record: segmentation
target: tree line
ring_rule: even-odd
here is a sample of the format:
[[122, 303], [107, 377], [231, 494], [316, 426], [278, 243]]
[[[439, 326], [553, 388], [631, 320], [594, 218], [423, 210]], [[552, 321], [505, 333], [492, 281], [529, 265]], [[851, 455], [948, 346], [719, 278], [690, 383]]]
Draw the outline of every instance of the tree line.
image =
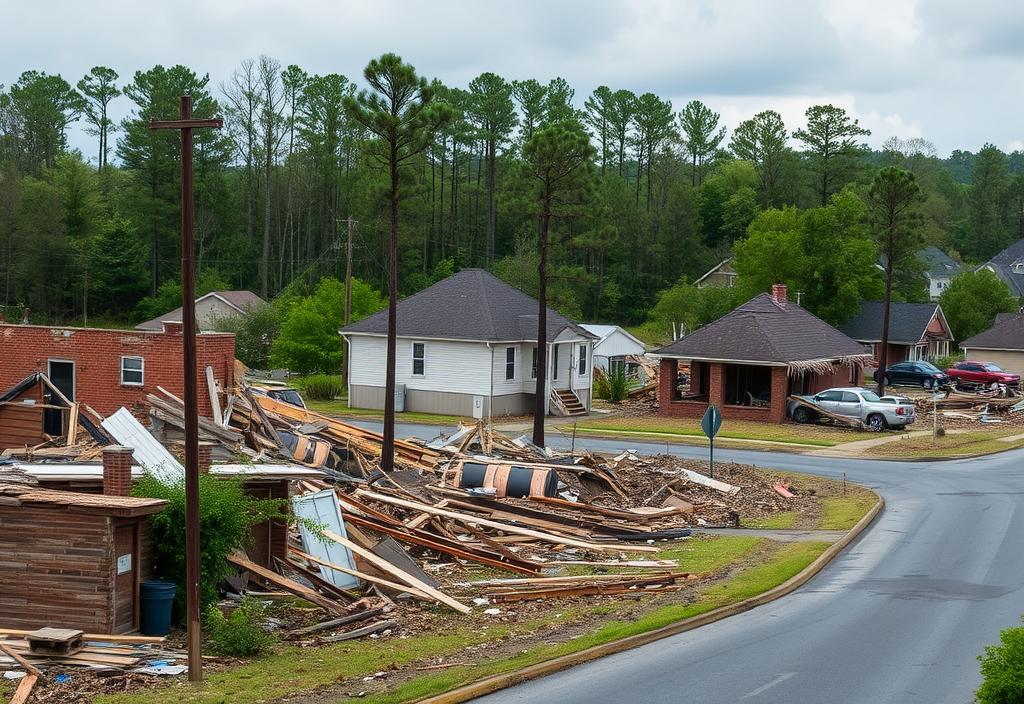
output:
[[[368, 79], [313, 73], [262, 55], [242, 62], [220, 84], [186, 66], [154, 66], [124, 78], [108, 67], [93, 67], [79, 81], [30, 69], [0, 93], [0, 284], [9, 319], [28, 307], [31, 319], [48, 322], [134, 322], [176, 298], [178, 277], [178, 147], [173, 135], [148, 130], [149, 120], [175, 116], [179, 94], [192, 94], [196, 117], [225, 116], [226, 129], [197, 132], [195, 166], [197, 262], [201, 289], [248, 288], [266, 297], [312, 292], [321, 277], [343, 277], [348, 218], [355, 220], [353, 274], [381, 292], [388, 292], [393, 199], [402, 203], [396, 229], [397, 290], [405, 296], [462, 267], [481, 266], [536, 295], [540, 286], [539, 214], [522, 176], [537, 159], [524, 149], [535, 134], [557, 123], [584, 132], [593, 148], [585, 200], [565, 205], [550, 219], [546, 248], [546, 292], [554, 307], [575, 318], [638, 324], [652, 319], [664, 292], [691, 282], [731, 254], [751, 287], [781, 278], [804, 292], [809, 309], [836, 323], [854, 314], [858, 298], [882, 296], [877, 241], [869, 236], [870, 184], [881, 167], [898, 166], [916, 177], [921, 239], [971, 263], [985, 260], [1024, 234], [1024, 155], [987, 145], [976, 153], [958, 150], [943, 159], [926, 139], [891, 139], [878, 151], [865, 146], [870, 132], [840, 106], [812, 105], [801, 125], [788, 125], [771, 109], [731, 126], [698, 98], [678, 107], [657, 95], [601, 85], [585, 96], [564, 79], [507, 78], [486, 71], [463, 87], [427, 81], [431, 102], [445, 113], [394, 173], [380, 166], [385, 138], [352, 107]], [[909, 257], [894, 274], [894, 298], [920, 301], [924, 289]], [[90, 155], [69, 149], [68, 132], [78, 124], [95, 140]], [[127, 106], [131, 112], [119, 122], [109, 116]], [[713, 300], [693, 304], [717, 310]]]

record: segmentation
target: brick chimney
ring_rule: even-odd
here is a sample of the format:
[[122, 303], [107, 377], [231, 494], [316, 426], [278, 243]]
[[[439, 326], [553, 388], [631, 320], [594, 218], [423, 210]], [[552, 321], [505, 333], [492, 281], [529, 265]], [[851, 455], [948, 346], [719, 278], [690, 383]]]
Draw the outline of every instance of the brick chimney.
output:
[[133, 448], [110, 444], [102, 450], [103, 478], [103, 494], [111, 496], [130, 496], [132, 481], [131, 473], [133, 461]]
[[202, 473], [209, 473], [212, 463], [212, 453], [213, 443], [208, 441], [200, 441], [198, 444], [198, 461], [199, 471]]
[[785, 308], [788, 302], [787, 295], [787, 287], [785, 284], [777, 283], [772, 286], [772, 298], [774, 303], [780, 307]]
[[183, 335], [183, 323], [181, 322], [163, 321], [162, 325], [164, 334], [179, 335]]

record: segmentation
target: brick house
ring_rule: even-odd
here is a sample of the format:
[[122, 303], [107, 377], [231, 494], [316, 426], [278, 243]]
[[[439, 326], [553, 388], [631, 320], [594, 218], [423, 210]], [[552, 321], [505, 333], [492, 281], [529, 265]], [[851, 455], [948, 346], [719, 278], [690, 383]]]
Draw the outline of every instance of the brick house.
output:
[[[701, 417], [710, 404], [718, 406], [724, 417], [780, 423], [785, 421], [786, 399], [790, 394], [807, 394], [835, 386], [859, 386], [863, 379], [863, 367], [872, 357], [865, 347], [787, 299], [786, 285], [776, 284], [771, 294], [760, 294], [719, 319], [652, 353], [653, 357], [660, 359], [659, 388], [659, 413], [664, 416]], [[684, 390], [678, 382], [679, 361], [690, 362], [690, 387]]]
[[[888, 342], [887, 366], [904, 361], [932, 360], [949, 354], [953, 336], [939, 303], [923, 303], [891, 302], [890, 307], [890, 320]], [[880, 301], [863, 301], [857, 315], [842, 325], [841, 330], [849, 337], [869, 347], [873, 355], [872, 365], [877, 367], [881, 352], [881, 338], [884, 304]]]
[[[122, 406], [139, 414], [147, 410], [145, 401], [147, 394], [158, 394], [158, 386], [178, 396], [183, 394], [183, 341], [181, 324], [167, 323], [161, 331], [144, 331], [5, 324], [0, 324], [0, 347], [3, 351], [3, 361], [0, 365], [0, 390], [11, 388], [36, 371], [42, 371], [69, 400], [87, 404], [102, 415], [109, 415]], [[197, 336], [197, 376], [199, 383], [199, 412], [209, 418], [211, 411], [204, 368], [211, 367], [220, 388], [230, 388], [234, 381], [235, 337], [229, 333], [202, 333]], [[51, 434], [64, 434], [60, 428], [49, 428]]]

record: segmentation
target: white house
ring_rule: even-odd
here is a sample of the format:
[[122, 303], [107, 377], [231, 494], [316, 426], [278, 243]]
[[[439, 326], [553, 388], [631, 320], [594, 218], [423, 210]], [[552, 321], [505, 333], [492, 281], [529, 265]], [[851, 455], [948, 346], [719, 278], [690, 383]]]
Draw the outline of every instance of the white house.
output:
[[[247, 290], [239, 291], [213, 291], [196, 298], [195, 307], [196, 323], [200, 331], [206, 332], [213, 331], [216, 320], [238, 316], [265, 303], [257, 294]], [[179, 307], [162, 315], [137, 325], [136, 330], [163, 330], [163, 322], [182, 322], [182, 308]]]
[[581, 326], [597, 338], [593, 351], [593, 366], [598, 367], [605, 371], [617, 367], [625, 369], [627, 356], [645, 354], [645, 346], [640, 340], [622, 328], [616, 325], [582, 324]]
[[[536, 389], [537, 300], [480, 269], [465, 269], [398, 303], [396, 383], [404, 401], [404, 410], [481, 417], [533, 413]], [[588, 412], [591, 404], [591, 355], [595, 336], [576, 323], [547, 308], [547, 384], [543, 392], [548, 400], [548, 412], [555, 415], [576, 415]], [[388, 315], [386, 309], [339, 331], [347, 343], [349, 407], [382, 409], [385, 397], [386, 336]]]

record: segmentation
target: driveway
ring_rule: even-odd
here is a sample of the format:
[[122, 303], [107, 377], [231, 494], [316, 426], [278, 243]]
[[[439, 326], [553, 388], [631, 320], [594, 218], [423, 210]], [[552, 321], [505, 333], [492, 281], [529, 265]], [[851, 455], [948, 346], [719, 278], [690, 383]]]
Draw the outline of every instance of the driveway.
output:
[[[866, 484], [884, 497], [888, 505], [873, 526], [805, 587], [782, 599], [737, 616], [637, 649], [612, 656], [481, 698], [486, 703], [708, 703], [747, 702], [903, 704], [968, 703], [980, 680], [976, 658], [986, 645], [997, 641], [1000, 629], [1020, 624], [1024, 599], [1024, 449], [963, 461], [909, 463], [815, 457], [801, 455], [720, 449], [717, 458], [796, 472], [812, 472]], [[704, 447], [577, 437], [577, 446], [599, 451], [618, 451], [628, 446], [642, 453], [666, 452], [687, 457], [706, 457]], [[423, 426], [401, 426], [396, 434], [431, 437], [436, 429]]]

